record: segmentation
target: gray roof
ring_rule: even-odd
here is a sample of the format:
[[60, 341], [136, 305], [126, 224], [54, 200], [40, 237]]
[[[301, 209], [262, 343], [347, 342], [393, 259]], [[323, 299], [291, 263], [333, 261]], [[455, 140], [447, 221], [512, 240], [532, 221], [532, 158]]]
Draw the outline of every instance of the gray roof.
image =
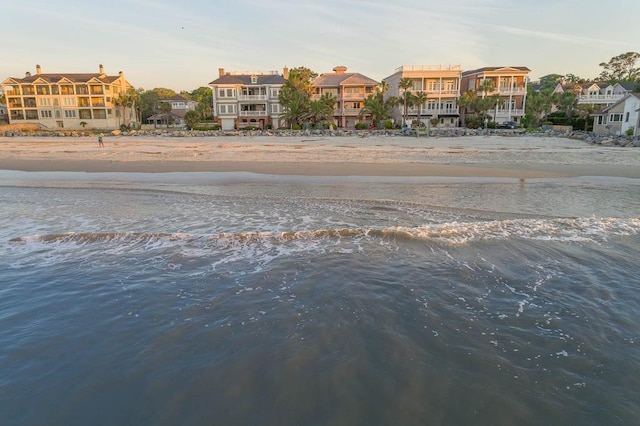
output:
[[322, 74], [312, 81], [312, 85], [318, 87], [328, 87], [347, 86], [351, 85], [356, 86], [374, 86], [378, 85], [378, 82], [359, 73], [326, 73]]
[[71, 81], [73, 83], [86, 83], [93, 79], [97, 80], [109, 85], [121, 77], [119, 75], [113, 76], [109, 76], [104, 74], [96, 73], [45, 73], [37, 74], [37, 73], [30, 76], [26, 76], [23, 78], [10, 77], [10, 79], [22, 84], [28, 84], [40, 79], [50, 84], [55, 84], [64, 79]]
[[263, 75], [263, 74], [254, 75], [258, 78], [256, 83], [252, 83], [251, 80], [252, 75], [249, 74], [245, 75], [240, 75], [226, 74], [209, 83], [211, 85], [241, 85], [248, 86], [252, 85], [256, 86], [261, 85], [269, 85], [286, 84], [286, 79], [282, 75], [272, 74]]

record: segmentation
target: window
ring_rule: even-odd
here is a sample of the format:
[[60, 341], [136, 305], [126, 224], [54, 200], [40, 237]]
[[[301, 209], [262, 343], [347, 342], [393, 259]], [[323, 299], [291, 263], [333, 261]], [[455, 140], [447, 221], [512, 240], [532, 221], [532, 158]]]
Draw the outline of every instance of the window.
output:
[[52, 118], [52, 111], [50, 110], [41, 110], [40, 113], [41, 118]]
[[60, 119], [61, 118], [61, 114], [62, 114], [60, 109], [56, 109], [55, 112], [55, 117], [56, 119]]
[[272, 89], [271, 92], [271, 97], [276, 98], [278, 97], [280, 93], [280, 89]]
[[91, 110], [87, 109], [82, 109], [78, 111], [79, 117], [81, 119], [91, 119]]
[[38, 111], [36, 110], [27, 110], [25, 111], [26, 119], [30, 119], [37, 120], [38, 118]]
[[65, 110], [64, 112], [65, 118], [76, 118], [76, 110]]
[[617, 114], [611, 114], [610, 117], [610, 121], [613, 122], [621, 122], [622, 120], [622, 114], [615, 113]]
[[56, 124], [58, 128], [64, 128], [64, 126], [63, 121], [57, 121]]
[[629, 112], [626, 112], [625, 119], [624, 121], [627, 122], [629, 122], [630, 114]]
[[219, 113], [222, 114], [235, 114], [236, 110], [236, 105], [219, 105]]
[[64, 98], [63, 99], [63, 105], [66, 106], [75, 106], [75, 98], [70, 97], [66, 97]]
[[51, 99], [49, 98], [38, 98], [38, 102], [39, 106], [51, 106]]
[[604, 121], [604, 116], [600, 115], [601, 116], [597, 116], [597, 123], [598, 125], [602, 125], [606, 123], [605, 119]]
[[272, 104], [271, 107], [271, 112], [274, 113], [280, 113], [280, 104]]
[[256, 84], [258, 79], [259, 78], [255, 75], [252, 75], [251, 78], [251, 82], [252, 84]]
[[103, 109], [94, 109], [93, 112], [94, 119], [106, 119], [107, 117], [106, 111]]

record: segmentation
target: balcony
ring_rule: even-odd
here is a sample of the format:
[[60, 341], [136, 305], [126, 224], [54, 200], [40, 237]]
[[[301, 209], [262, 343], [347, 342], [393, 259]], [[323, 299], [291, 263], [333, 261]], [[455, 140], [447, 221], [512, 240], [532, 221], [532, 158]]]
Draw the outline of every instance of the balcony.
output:
[[626, 94], [610, 94], [606, 95], [594, 94], [589, 94], [587, 95], [580, 95], [578, 99], [578, 104], [609, 104], [614, 103], [623, 98]]
[[240, 111], [239, 114], [240, 117], [265, 117], [267, 116], [267, 112], [265, 111]]
[[514, 88], [506, 87], [499, 87], [496, 92], [500, 95], [502, 96], [506, 96], [515, 95], [522, 96], [526, 94], [526, 90], [522, 87], [512, 87]]
[[457, 97], [461, 94], [460, 93], [458, 89], [448, 90], [442, 90], [435, 88], [437, 89], [427, 89], [426, 92], [429, 96], [430, 95], [433, 99], [434, 95], [447, 96], [452, 96]]
[[238, 95], [237, 98], [238, 101], [264, 101], [268, 100], [268, 96], [264, 94], [260, 95]]
[[[420, 111], [420, 115], [423, 116], [446, 115], [459, 115], [459, 112], [457, 108], [450, 108], [432, 109], [428, 109], [423, 107]], [[418, 108], [408, 108], [407, 115], [411, 115], [414, 116], [418, 114]]]

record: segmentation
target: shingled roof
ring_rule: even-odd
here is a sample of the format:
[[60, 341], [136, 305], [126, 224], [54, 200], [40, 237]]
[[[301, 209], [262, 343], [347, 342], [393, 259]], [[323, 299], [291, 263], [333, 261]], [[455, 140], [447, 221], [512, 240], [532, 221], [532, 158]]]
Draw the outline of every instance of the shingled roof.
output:
[[313, 80], [312, 85], [318, 87], [356, 86], [374, 86], [378, 85], [378, 82], [359, 73], [346, 73], [346, 67], [339, 66], [334, 68], [334, 73], [324, 73]]
[[72, 83], [87, 83], [92, 80], [96, 80], [106, 84], [110, 84], [123, 77], [123, 73], [121, 72], [117, 75], [106, 75], [101, 64], [100, 67], [100, 72], [96, 73], [42, 73], [39, 65], [37, 65], [35, 75], [27, 72], [24, 78], [11, 77], [4, 81], [7, 82], [9, 80], [17, 84], [32, 84], [40, 81], [47, 84], [56, 84], [62, 81], [66, 80]]
[[[285, 84], [286, 80], [282, 75], [272, 74], [257, 74], [253, 75], [249, 74], [244, 75], [232, 74], [224, 74], [217, 79], [209, 83], [211, 85], [241, 85], [248, 86], [252, 85], [256, 86], [261, 85], [266, 85]], [[256, 83], [252, 83], [252, 76], [257, 77]]]
[[529, 72], [531, 71], [528, 67], [522, 66], [497, 66], [495, 67], [486, 67], [480, 68], [473, 70], [464, 71], [463, 70], [462, 75], [467, 75], [474, 74], [482, 72], [488, 72], [495, 71], [503, 69], [514, 69], [516, 70]]

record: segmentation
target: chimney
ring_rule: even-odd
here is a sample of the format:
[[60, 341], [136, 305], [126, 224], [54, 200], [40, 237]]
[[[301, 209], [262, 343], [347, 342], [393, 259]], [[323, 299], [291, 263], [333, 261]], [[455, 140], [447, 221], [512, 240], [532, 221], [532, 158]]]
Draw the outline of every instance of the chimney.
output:
[[40, 75], [42, 73], [41, 69], [41, 66], [40, 65], [36, 65], [36, 74]]
[[100, 64], [99, 67], [99, 73], [101, 74], [105, 74], [104, 72], [104, 68], [102, 64]]
[[123, 78], [124, 77], [124, 73], [123, 71], [119, 71], [118, 74], [120, 78]]
[[346, 72], [347, 68], [346, 66], [337, 66], [333, 68], [333, 71], [337, 74], [343, 74]]
[[28, 71], [26, 72], [25, 73], [25, 77], [31, 77], [31, 73]]
[[218, 69], [219, 75], [219, 77], [221, 77], [225, 74], [225, 70], [224, 68], [220, 68]]
[[289, 70], [287, 66], [286, 65], [283, 69], [283, 77], [288, 80], [289, 76]]

